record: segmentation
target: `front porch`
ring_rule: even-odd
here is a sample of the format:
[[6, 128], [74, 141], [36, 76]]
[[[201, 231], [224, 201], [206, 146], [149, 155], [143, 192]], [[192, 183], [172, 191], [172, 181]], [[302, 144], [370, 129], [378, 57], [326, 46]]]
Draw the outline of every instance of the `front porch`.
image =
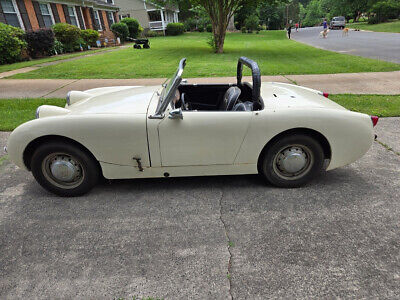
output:
[[164, 31], [169, 23], [175, 23], [179, 22], [178, 15], [178, 11], [169, 10], [163, 9], [148, 9], [147, 12], [149, 20], [149, 26], [150, 30], [157, 31]]

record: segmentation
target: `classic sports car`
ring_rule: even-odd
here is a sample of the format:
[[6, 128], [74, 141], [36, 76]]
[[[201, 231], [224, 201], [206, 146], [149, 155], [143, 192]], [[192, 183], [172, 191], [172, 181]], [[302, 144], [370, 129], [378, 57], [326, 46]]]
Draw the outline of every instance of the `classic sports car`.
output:
[[[36, 119], [21, 125], [10, 136], [7, 147], [10, 159], [17, 165], [31, 171], [36, 179], [45, 189], [62, 196], [77, 196], [88, 192], [97, 182], [101, 175], [109, 179], [242, 174], [262, 174], [269, 183], [281, 187], [298, 187], [309, 181], [324, 169], [331, 170], [348, 164], [363, 156], [369, 149], [374, 139], [373, 128], [377, 121], [377, 117], [349, 111], [328, 99], [326, 94], [307, 88], [283, 83], [261, 82], [260, 70], [255, 62], [242, 56], [238, 62], [236, 84], [189, 84], [181, 80], [187, 59], [182, 59], [175, 74], [162, 86], [141, 87], [137, 86], [110, 87], [68, 92], [66, 108], [44, 105], [37, 108]], [[252, 70], [252, 83], [242, 82], [243, 65]]]

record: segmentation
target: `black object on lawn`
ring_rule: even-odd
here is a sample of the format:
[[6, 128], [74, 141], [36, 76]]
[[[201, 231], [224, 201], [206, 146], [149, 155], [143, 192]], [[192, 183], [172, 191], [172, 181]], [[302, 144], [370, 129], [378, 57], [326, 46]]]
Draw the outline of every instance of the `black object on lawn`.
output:
[[144, 49], [149, 49], [150, 47], [150, 43], [148, 39], [133, 39], [133, 41], [135, 44], [133, 46], [134, 49], [140, 49], [143, 47], [141, 46], [142, 44]]

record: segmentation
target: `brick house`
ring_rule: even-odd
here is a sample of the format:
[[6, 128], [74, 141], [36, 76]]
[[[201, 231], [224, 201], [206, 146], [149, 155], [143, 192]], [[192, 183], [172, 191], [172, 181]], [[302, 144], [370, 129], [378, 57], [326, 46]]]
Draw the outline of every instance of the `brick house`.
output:
[[63, 22], [75, 25], [82, 29], [94, 29], [99, 31], [102, 38], [115, 38], [110, 28], [114, 22], [118, 22], [119, 18], [117, 13], [119, 9], [112, 0], [42, 0], [38, 1], [30, 0], [0, 0], [0, 22], [27, 30], [35, 30], [41, 28], [48, 28], [56, 23]]

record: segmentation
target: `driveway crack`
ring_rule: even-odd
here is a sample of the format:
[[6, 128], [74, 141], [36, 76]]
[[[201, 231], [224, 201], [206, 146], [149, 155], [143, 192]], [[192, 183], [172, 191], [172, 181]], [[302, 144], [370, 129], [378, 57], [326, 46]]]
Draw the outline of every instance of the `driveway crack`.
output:
[[382, 146], [387, 150], [393, 153], [398, 156], [400, 156], [400, 152], [395, 151], [393, 148], [386, 144], [382, 142], [377, 139], [376, 138], [376, 142], [380, 144]]
[[232, 258], [233, 257], [231, 249], [233, 245], [233, 243], [231, 240], [228, 232], [226, 223], [223, 216], [222, 210], [222, 200], [224, 196], [224, 192], [225, 191], [221, 190], [221, 196], [219, 200], [219, 218], [223, 226], [225, 234], [227, 241], [227, 248], [229, 255], [228, 266], [227, 273], [227, 277], [229, 285], [229, 293], [230, 299], [233, 299], [232, 292], [232, 280], [231, 276]]

